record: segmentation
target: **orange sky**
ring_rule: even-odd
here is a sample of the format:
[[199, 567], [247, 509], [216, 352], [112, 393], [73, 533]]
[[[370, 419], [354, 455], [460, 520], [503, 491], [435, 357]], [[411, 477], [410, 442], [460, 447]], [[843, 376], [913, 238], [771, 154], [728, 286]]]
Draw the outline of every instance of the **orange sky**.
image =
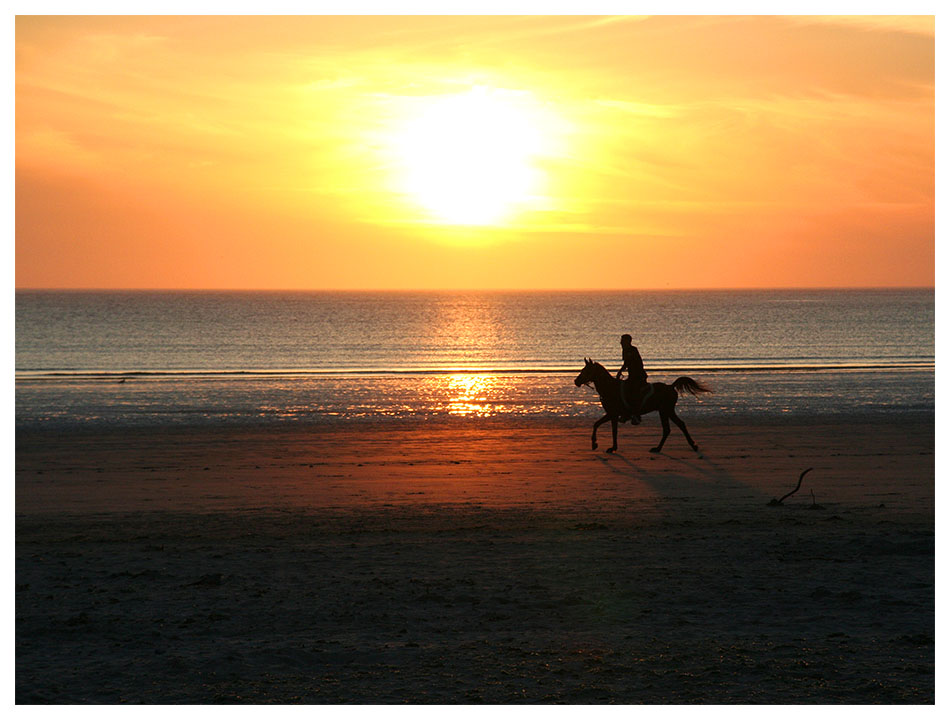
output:
[[559, 17], [19, 17], [16, 22], [16, 282], [18, 287], [135, 288], [642, 288], [932, 286], [934, 281], [934, 26], [932, 18], [686, 17], [635, 18]]

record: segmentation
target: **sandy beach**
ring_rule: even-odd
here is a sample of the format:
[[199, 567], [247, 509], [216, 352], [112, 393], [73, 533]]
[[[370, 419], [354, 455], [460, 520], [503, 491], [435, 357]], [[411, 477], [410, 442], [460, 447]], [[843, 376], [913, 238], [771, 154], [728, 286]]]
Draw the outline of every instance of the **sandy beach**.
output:
[[[648, 417], [640, 429], [622, 428], [618, 455], [590, 451], [588, 423], [525, 423], [470, 419], [419, 426], [407, 424], [74, 433], [22, 432], [17, 437], [17, 703], [178, 703], [190, 702], [423, 703], [929, 703], [934, 701], [934, 429], [932, 421], [712, 424], [690, 427], [702, 450], [696, 455], [674, 434], [661, 455], [649, 455], [659, 429]], [[777, 508], [767, 502], [790, 491], [809, 466], [802, 489]]]

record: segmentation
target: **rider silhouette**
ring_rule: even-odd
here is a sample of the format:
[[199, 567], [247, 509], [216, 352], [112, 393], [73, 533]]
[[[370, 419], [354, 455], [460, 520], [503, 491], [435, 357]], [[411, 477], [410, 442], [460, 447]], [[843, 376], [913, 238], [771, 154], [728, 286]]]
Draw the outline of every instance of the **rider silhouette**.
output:
[[[632, 337], [628, 334], [623, 334], [620, 339], [624, 363], [616, 375], [618, 381], [625, 369], [628, 373], [628, 378], [626, 382], [627, 396], [632, 407], [639, 409], [642, 392], [647, 384], [647, 374], [644, 369], [642, 358], [636, 346], [632, 346]], [[624, 414], [620, 419], [621, 423], [629, 419], [633, 425], [640, 424], [641, 417], [634, 411], [629, 418]]]

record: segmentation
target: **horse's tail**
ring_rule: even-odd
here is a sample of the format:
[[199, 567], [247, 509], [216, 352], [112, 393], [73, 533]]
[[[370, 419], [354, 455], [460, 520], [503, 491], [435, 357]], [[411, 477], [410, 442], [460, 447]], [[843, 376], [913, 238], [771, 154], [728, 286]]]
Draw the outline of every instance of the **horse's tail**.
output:
[[711, 389], [707, 387], [687, 376], [681, 376], [672, 383], [672, 387], [679, 392], [685, 391], [695, 396], [701, 393], [712, 393]]

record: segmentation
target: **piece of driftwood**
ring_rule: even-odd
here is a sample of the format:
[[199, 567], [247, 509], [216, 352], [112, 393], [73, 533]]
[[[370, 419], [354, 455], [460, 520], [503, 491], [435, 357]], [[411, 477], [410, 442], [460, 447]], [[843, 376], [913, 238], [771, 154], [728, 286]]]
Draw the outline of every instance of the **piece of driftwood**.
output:
[[780, 499], [777, 500], [773, 498], [768, 504], [770, 506], [777, 506], [782, 505], [785, 499], [786, 499], [798, 491], [801, 487], [804, 476], [814, 468], [808, 468], [802, 472], [798, 480], [798, 484], [795, 488]]

